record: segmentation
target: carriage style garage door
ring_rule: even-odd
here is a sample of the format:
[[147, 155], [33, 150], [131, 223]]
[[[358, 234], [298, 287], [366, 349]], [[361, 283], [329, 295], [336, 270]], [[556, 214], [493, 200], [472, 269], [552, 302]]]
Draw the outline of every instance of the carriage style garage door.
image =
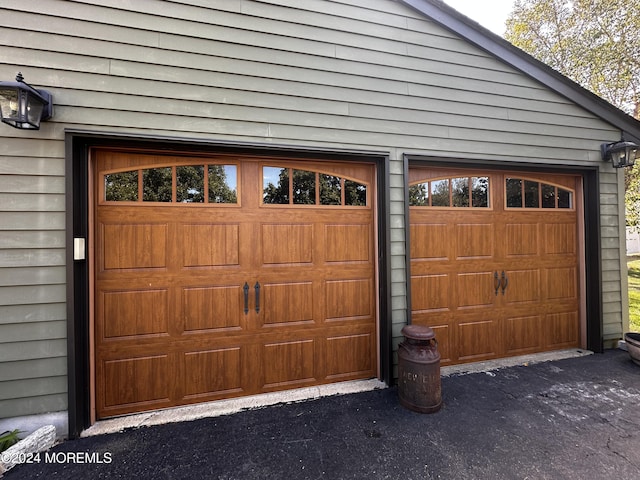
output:
[[496, 173], [443, 170], [413, 166], [410, 170], [410, 233], [412, 318], [414, 323], [429, 325], [435, 330], [444, 364], [454, 364], [580, 346], [578, 234], [576, 203], [577, 177], [566, 175], [530, 174], [503, 172]]
[[98, 418], [192, 403], [354, 379], [372, 378], [377, 374], [374, 202], [375, 167], [365, 164], [289, 161], [281, 159], [167, 155], [96, 149], [92, 154], [95, 167], [94, 341], [96, 414]]

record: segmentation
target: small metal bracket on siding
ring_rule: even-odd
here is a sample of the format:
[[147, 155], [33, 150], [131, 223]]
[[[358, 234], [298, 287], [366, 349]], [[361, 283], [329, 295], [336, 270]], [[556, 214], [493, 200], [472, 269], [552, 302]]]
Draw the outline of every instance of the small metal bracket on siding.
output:
[[85, 238], [74, 238], [73, 245], [73, 252], [75, 261], [84, 260], [86, 259]]

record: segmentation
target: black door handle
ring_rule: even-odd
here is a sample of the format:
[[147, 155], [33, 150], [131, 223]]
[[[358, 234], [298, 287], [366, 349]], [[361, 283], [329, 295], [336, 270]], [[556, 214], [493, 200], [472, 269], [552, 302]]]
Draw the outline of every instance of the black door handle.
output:
[[244, 311], [245, 315], [247, 315], [249, 310], [248, 305], [249, 290], [249, 286], [247, 282], [246, 281], [243, 287], [244, 301]]
[[255, 294], [255, 309], [256, 313], [260, 313], [260, 285], [258, 281], [254, 286]]
[[497, 271], [495, 271], [494, 274], [494, 282], [495, 294], [497, 297], [500, 287], [501, 283], [499, 277], [499, 275]]
[[501, 281], [502, 293], [504, 296], [505, 292], [505, 291], [508, 286], [509, 280], [505, 273], [505, 271], [502, 271], [501, 277]]

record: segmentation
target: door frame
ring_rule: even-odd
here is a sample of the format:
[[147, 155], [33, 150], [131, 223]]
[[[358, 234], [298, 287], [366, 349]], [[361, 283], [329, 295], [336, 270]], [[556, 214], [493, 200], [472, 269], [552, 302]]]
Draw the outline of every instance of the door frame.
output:
[[579, 280], [585, 297], [580, 303], [585, 310], [580, 316], [586, 320], [580, 324], [587, 331], [580, 333], [587, 349], [600, 354], [604, 349], [603, 330], [603, 302], [601, 262], [599, 183], [599, 169], [595, 167], [558, 166], [536, 163], [512, 162], [498, 162], [479, 160], [461, 160], [438, 157], [404, 154], [403, 163], [405, 183], [405, 210], [406, 273], [408, 323], [411, 323], [411, 279], [409, 211], [409, 166], [416, 166], [467, 169], [494, 171], [502, 171], [557, 174], [572, 174], [581, 177], [581, 208], [578, 212], [578, 224], [582, 229], [578, 237], [579, 247], [578, 259], [584, 267], [584, 272]]
[[[222, 142], [188, 138], [160, 137], [151, 136], [147, 137], [100, 132], [67, 130], [65, 134], [66, 205], [67, 325], [67, 351], [68, 411], [69, 437], [76, 438], [91, 425], [92, 395], [91, 321], [93, 317], [91, 301], [92, 272], [89, 253], [92, 243], [92, 180], [89, 154], [91, 147], [113, 147], [144, 150], [241, 155], [280, 157], [287, 159], [349, 161], [374, 164], [376, 171], [376, 202], [375, 215], [377, 251], [376, 255], [378, 339], [378, 366], [380, 379], [390, 385], [393, 377], [392, 350], [390, 233], [390, 198], [389, 194], [390, 176], [390, 160], [388, 152], [314, 148], [254, 143]], [[74, 241], [77, 237], [85, 240], [85, 256], [79, 259], [74, 258]]]

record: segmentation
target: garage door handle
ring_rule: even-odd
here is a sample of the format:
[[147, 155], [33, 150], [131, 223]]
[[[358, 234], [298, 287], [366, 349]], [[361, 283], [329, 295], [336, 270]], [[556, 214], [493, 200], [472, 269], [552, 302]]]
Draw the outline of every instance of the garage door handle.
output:
[[258, 281], [254, 286], [255, 294], [255, 309], [256, 313], [260, 313], [260, 285]]
[[500, 288], [501, 282], [499, 278], [499, 275], [497, 271], [495, 271], [494, 274], [494, 282], [495, 294], [497, 297]]
[[508, 286], [509, 281], [507, 275], [506, 277], [505, 271], [502, 271], [501, 278], [501, 282], [502, 292], [503, 296], [505, 293], [505, 291]]
[[243, 287], [244, 299], [244, 311], [245, 315], [247, 315], [249, 310], [248, 304], [249, 298], [249, 286], [247, 282], [246, 281]]

